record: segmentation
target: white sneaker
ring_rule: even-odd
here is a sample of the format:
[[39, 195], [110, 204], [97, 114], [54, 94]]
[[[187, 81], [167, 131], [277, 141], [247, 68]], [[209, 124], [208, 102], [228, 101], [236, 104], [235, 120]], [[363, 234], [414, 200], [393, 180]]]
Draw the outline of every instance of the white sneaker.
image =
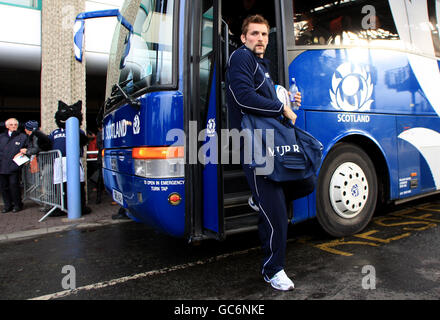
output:
[[251, 208], [255, 211], [258, 212], [260, 211], [258, 205], [256, 205], [254, 201], [253, 196], [250, 196], [248, 200], [248, 203]]
[[270, 283], [272, 287], [278, 290], [285, 291], [289, 291], [294, 289], [294, 283], [290, 280], [283, 269], [276, 274], [269, 280], [265, 279], [266, 282]]

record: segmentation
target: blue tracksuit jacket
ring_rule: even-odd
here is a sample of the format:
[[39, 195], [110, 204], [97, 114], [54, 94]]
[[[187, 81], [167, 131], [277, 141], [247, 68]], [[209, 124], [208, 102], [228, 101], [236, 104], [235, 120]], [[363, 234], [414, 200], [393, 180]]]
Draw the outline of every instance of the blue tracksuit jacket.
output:
[[277, 97], [272, 79], [270, 78], [269, 67], [269, 61], [258, 57], [244, 45], [232, 53], [228, 63], [228, 69], [226, 75], [226, 94], [228, 106], [230, 114], [230, 128], [241, 129], [242, 113], [251, 113], [263, 116], [274, 117], [281, 115], [283, 112], [283, 105]]

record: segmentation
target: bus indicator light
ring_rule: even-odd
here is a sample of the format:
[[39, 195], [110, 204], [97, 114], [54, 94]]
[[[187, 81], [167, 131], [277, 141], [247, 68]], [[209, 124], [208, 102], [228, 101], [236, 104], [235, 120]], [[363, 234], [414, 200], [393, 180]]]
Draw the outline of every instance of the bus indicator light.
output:
[[133, 159], [169, 159], [184, 158], [184, 147], [145, 147], [143, 148], [133, 148], [132, 153]]

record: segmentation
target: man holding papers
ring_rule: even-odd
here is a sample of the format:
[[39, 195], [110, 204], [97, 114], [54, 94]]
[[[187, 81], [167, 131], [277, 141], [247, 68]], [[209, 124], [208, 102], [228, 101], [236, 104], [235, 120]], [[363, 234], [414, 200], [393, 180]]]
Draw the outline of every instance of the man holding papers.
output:
[[19, 182], [20, 166], [13, 159], [19, 154], [21, 149], [27, 147], [27, 142], [28, 140], [26, 135], [17, 131], [18, 127], [18, 121], [13, 118], [6, 120], [5, 126], [8, 130], [0, 135], [0, 187], [2, 194], [4, 205], [2, 212], [5, 213], [12, 211], [17, 212], [21, 211], [23, 207], [21, 196], [21, 191]]

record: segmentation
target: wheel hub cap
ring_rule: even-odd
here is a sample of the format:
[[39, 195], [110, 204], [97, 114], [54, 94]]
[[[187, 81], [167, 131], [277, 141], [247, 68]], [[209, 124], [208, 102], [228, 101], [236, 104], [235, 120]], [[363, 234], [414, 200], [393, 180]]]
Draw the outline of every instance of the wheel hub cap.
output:
[[356, 164], [351, 162], [347, 162], [338, 167], [334, 172], [330, 182], [329, 191], [331, 204], [336, 213], [341, 217], [347, 219], [352, 219], [358, 215], [367, 203], [369, 190], [367, 179], [362, 169]]

